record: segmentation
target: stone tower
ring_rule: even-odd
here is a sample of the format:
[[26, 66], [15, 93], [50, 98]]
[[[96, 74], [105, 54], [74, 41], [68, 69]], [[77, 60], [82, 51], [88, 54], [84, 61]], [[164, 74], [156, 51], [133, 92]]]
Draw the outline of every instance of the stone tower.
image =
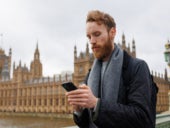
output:
[[24, 66], [22, 65], [21, 61], [20, 61], [18, 66], [15, 65], [15, 61], [13, 64], [13, 81], [16, 82], [16, 81], [20, 83], [33, 79], [41, 78], [42, 76], [42, 65], [40, 61], [40, 55], [38, 47], [38, 42], [34, 53], [34, 58], [30, 65], [30, 71], [26, 65], [25, 63]]
[[30, 68], [31, 77], [34, 78], [41, 78], [42, 76], [42, 65], [40, 61], [40, 55], [38, 47], [38, 42], [36, 48], [36, 49], [34, 53], [34, 59], [31, 63]]
[[22, 66], [22, 65], [21, 61], [20, 61], [18, 66], [15, 66], [15, 61], [13, 64], [13, 82], [16, 82], [21, 83], [29, 79], [30, 75], [28, 68], [27, 69], [26, 65]]
[[93, 54], [92, 55], [89, 51], [89, 46], [87, 42], [86, 47], [86, 51], [84, 52], [80, 52], [80, 54], [81, 55], [77, 56], [77, 49], [75, 45], [74, 50], [74, 69], [73, 80], [76, 85], [79, 85], [82, 81], [83, 83], [83, 81], [85, 77], [92, 65], [94, 59]]
[[5, 59], [3, 68], [1, 73], [2, 79], [2, 81], [6, 81], [10, 80], [10, 74], [8, 66], [8, 61], [9, 60]]
[[11, 65], [11, 61], [12, 51], [10, 47], [9, 51], [9, 55], [6, 55], [3, 49], [0, 47], [0, 80], [5, 81], [9, 80], [10, 78]]
[[132, 42], [132, 46], [130, 49], [130, 45], [129, 42], [127, 47], [126, 45], [126, 41], [125, 36], [126, 35], [122, 34], [122, 42], [120, 45], [118, 42], [118, 44], [121, 48], [127, 52], [128, 52], [128, 54], [135, 58], [136, 58], [136, 48], [135, 41], [133, 38]]

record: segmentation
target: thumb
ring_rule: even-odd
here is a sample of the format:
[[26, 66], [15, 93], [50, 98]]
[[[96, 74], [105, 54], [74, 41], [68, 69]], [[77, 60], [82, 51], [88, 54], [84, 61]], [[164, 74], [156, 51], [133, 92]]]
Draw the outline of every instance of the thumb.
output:
[[85, 84], [83, 84], [78, 87], [81, 89], [87, 89], [89, 87]]

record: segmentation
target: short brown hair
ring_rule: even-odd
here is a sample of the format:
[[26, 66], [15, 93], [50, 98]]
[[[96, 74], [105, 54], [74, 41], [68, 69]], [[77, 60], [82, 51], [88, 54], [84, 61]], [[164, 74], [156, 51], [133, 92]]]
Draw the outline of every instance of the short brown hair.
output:
[[94, 11], [89, 11], [87, 16], [86, 23], [89, 22], [97, 22], [99, 24], [104, 24], [107, 28], [109, 31], [113, 26], [115, 29], [116, 25], [116, 24], [113, 18], [114, 17], [112, 17], [108, 14], [100, 11], [98, 10], [92, 10]]

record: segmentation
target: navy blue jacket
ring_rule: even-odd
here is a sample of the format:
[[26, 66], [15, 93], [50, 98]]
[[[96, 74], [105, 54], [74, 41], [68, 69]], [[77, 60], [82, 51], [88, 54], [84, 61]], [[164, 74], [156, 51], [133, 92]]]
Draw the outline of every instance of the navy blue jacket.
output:
[[[123, 84], [120, 85], [119, 90], [118, 100], [117, 103], [111, 105], [106, 102], [101, 98], [97, 117], [94, 121], [98, 128], [155, 128], [155, 107], [156, 109], [155, 103], [152, 102], [152, 94], [155, 90], [152, 86], [152, 82], [149, 69], [146, 63], [142, 60], [130, 57], [125, 51], [124, 54], [122, 76], [123, 81], [122, 79]], [[87, 109], [84, 109], [84, 110], [81, 117], [74, 115], [74, 120], [77, 125], [82, 128], [88, 128], [89, 122], [89, 114]], [[88, 76], [88, 74], [85, 81], [87, 82]]]

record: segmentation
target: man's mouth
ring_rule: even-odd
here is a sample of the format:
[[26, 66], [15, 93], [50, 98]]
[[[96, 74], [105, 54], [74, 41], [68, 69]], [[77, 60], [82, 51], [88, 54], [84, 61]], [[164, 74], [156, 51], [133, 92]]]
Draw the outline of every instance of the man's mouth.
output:
[[93, 45], [92, 50], [96, 50], [100, 48], [98, 46], [94, 46]]

